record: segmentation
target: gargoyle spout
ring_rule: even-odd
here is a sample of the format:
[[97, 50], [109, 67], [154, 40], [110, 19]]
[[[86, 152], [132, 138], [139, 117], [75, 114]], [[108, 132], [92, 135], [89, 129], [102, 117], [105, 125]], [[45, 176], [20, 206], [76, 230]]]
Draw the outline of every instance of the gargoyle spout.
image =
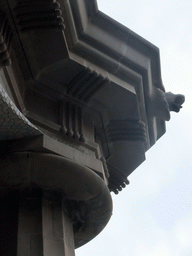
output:
[[159, 84], [157, 84], [153, 89], [150, 96], [151, 102], [151, 112], [154, 116], [164, 120], [167, 121], [171, 120], [170, 119], [170, 111], [179, 112], [182, 107], [182, 105], [185, 101], [185, 96], [181, 94], [174, 94], [171, 92], [165, 92], [164, 89], [163, 85], [159, 86]]
[[185, 101], [185, 96], [181, 94], [174, 94], [171, 92], [167, 92], [166, 94], [165, 92], [166, 99], [168, 103], [169, 107], [169, 109], [170, 111], [179, 112], [182, 107], [182, 105]]

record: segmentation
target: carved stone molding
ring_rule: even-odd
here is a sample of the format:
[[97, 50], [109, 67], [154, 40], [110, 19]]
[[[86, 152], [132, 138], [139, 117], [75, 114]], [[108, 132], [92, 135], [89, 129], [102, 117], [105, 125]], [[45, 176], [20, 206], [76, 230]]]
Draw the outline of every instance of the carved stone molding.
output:
[[108, 83], [109, 83], [109, 81], [106, 77], [105, 79], [101, 74], [98, 75], [95, 71], [91, 71], [89, 68], [85, 68], [83, 71], [79, 72], [69, 84], [67, 89], [67, 93], [72, 96], [76, 98], [85, 102], [89, 101], [92, 96], [103, 86]]
[[62, 132], [69, 137], [82, 142], [85, 142], [85, 138], [83, 132], [82, 113], [81, 108], [70, 102], [65, 101], [61, 101], [60, 110], [60, 114], [61, 132]]
[[112, 191], [116, 194], [120, 193], [118, 192], [120, 191], [124, 188], [129, 184], [129, 180], [128, 180], [126, 175], [118, 169], [113, 166], [108, 164], [107, 166], [109, 171], [110, 176], [109, 177], [109, 181], [108, 179], [109, 183], [108, 186], [110, 191]]
[[117, 141], [145, 141], [146, 139], [146, 132], [145, 125], [142, 121], [129, 119], [124, 119], [126, 120], [112, 120], [106, 128], [107, 128], [107, 135], [110, 141], [114, 142]]
[[8, 21], [4, 13], [0, 11], [0, 66], [8, 66], [11, 64], [10, 55], [11, 41], [12, 33], [11, 28], [8, 23]]
[[57, 2], [52, 1], [36, 0], [20, 0], [17, 5], [14, 9], [17, 21], [21, 31], [26, 31], [35, 29], [56, 28], [64, 29], [65, 28], [64, 23], [64, 19], [60, 16], [62, 15], [62, 11], [60, 9], [60, 4]]

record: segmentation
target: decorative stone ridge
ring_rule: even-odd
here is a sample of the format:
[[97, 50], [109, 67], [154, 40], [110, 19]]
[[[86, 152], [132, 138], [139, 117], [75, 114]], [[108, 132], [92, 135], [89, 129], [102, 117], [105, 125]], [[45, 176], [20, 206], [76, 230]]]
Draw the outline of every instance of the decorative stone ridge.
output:
[[14, 9], [15, 14], [21, 31], [27, 31], [35, 29], [57, 28], [64, 29], [64, 20], [61, 16], [62, 13], [60, 9], [60, 4], [57, 2], [52, 1], [48, 0], [33, 0], [35, 1], [27, 0], [20, 0], [17, 5]]
[[12, 34], [11, 28], [8, 23], [8, 21], [5, 15], [1, 10], [0, 12], [0, 66], [8, 66], [11, 64], [10, 55], [11, 44]]
[[142, 121], [136, 120], [127, 119], [123, 120], [112, 120], [107, 127], [107, 134], [110, 141], [120, 141], [120, 140], [124, 141], [128, 140], [133, 141], [142, 140], [140, 141], [145, 141], [146, 139], [146, 134], [145, 125]]
[[85, 69], [78, 73], [75, 77], [69, 84], [67, 88], [67, 93], [78, 99], [86, 102], [90, 100], [90, 99], [100, 88], [110, 82], [109, 81], [109, 80], [101, 75], [94, 71], [90, 71], [92, 70], [88, 68], [85, 68]]
[[76, 105], [71, 103], [71, 102], [62, 101], [62, 105], [60, 109], [62, 109], [61, 118], [60, 123], [61, 121], [61, 132], [68, 136], [68, 137], [73, 138], [76, 140], [83, 142], [85, 141], [85, 137], [83, 133], [82, 113], [82, 109]]
[[34, 136], [42, 134], [18, 109], [11, 100], [8, 95], [5, 91], [0, 84], [0, 140], [2, 141], [16, 139]]
[[109, 182], [109, 186], [108, 186], [110, 190], [111, 191], [115, 193], [116, 194], [117, 194], [124, 188], [128, 185], [129, 185], [129, 180], [128, 180], [126, 175], [118, 169], [113, 166], [109, 165], [108, 164], [108, 168], [110, 172]]

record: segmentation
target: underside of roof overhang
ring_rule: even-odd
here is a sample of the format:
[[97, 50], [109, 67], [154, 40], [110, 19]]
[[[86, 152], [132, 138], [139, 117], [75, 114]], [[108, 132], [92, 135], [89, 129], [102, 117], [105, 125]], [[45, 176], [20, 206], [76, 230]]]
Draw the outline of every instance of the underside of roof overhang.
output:
[[[3, 25], [9, 23], [9, 27], [2, 25], [2, 36], [4, 36], [4, 27], [9, 28], [12, 32], [12, 50], [11, 54], [12, 65], [5, 69], [3, 76], [9, 77], [10, 81], [16, 81], [10, 92], [10, 97], [15, 99], [15, 104], [31, 122], [58, 132], [63, 130], [56, 120], [62, 106], [66, 108], [78, 109], [78, 117], [89, 117], [93, 122], [96, 143], [100, 144], [102, 153], [105, 157], [110, 174], [109, 186], [112, 191], [119, 190], [124, 184], [128, 175], [145, 160], [145, 153], [165, 132], [165, 122], [162, 116], [162, 110], [154, 109], [154, 99], [158, 94], [163, 97], [164, 90], [161, 79], [159, 49], [144, 39], [98, 10], [96, 0], [60, 0], [56, 1], [28, 0], [5, 0], [1, 5]], [[89, 148], [94, 148], [95, 144], [79, 138], [80, 143], [84, 143]], [[9, 43], [5, 40], [4, 44]]]

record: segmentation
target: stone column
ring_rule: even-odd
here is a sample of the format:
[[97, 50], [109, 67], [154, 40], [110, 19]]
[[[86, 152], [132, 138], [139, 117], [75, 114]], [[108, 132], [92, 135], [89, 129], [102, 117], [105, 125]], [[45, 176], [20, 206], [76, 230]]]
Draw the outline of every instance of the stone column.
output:
[[46, 199], [41, 189], [33, 189], [22, 191], [15, 190], [1, 198], [0, 228], [0, 255], [5, 256], [75, 256], [74, 247], [74, 239], [72, 221], [68, 216], [64, 205], [61, 198], [57, 197], [57, 200]]
[[0, 160], [0, 203], [1, 207], [0, 218], [0, 255], [5, 256], [75, 256], [74, 249], [79, 247], [88, 242], [101, 232], [110, 219], [112, 211], [112, 201], [110, 193], [103, 179], [102, 179], [90, 169], [66, 158], [52, 154], [27, 151], [29, 152], [17, 152], [1, 155]]

